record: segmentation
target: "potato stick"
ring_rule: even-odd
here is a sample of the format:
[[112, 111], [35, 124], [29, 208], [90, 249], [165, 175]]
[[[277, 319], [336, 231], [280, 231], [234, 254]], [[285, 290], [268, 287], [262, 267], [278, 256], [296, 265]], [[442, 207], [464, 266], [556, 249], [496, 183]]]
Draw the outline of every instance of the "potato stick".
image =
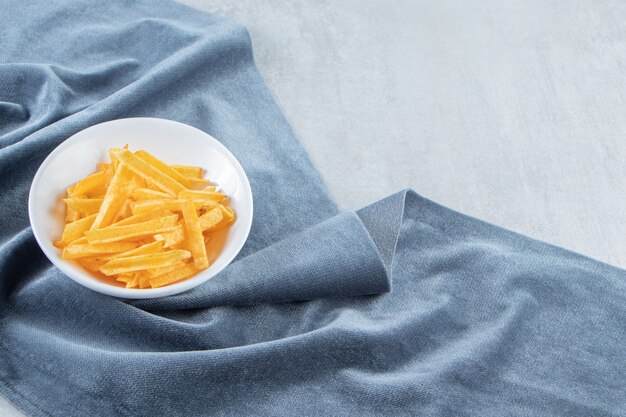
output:
[[99, 272], [100, 267], [106, 263], [106, 261], [98, 259], [90, 258], [82, 258], [77, 260], [78, 263], [86, 269], [93, 272]]
[[126, 288], [134, 288], [138, 286], [139, 282], [139, 275], [135, 274], [133, 274], [131, 279], [127, 282]]
[[173, 250], [154, 254], [142, 255], [124, 258], [110, 260], [100, 268], [100, 271], [106, 275], [113, 275], [125, 273], [168, 266], [180, 260], [191, 258], [191, 253], [184, 250]]
[[132, 216], [131, 206], [132, 200], [129, 198], [127, 198], [119, 212], [116, 221], [122, 220], [131, 216]]
[[83, 237], [80, 238], [70, 242], [66, 245], [68, 246], [80, 244], [86, 244], [88, 243], [87, 238], [83, 236]]
[[205, 189], [210, 185], [210, 181], [206, 179], [200, 178], [195, 178], [187, 177], [190, 183], [190, 184], [189, 188], [193, 190], [201, 190]]
[[148, 276], [152, 278], [165, 274], [183, 267], [187, 264], [187, 260], [180, 260], [171, 265], [165, 267], [149, 269], [145, 271]]
[[121, 151], [121, 148], [110, 148], [109, 151], [109, 155], [111, 162], [111, 167], [112, 165], [114, 171], [116, 171], [118, 167], [119, 162], [117, 157], [117, 153]]
[[79, 244], [69, 245], [64, 248], [62, 254], [62, 259], [74, 259], [96, 255], [101, 254], [107, 254], [127, 251], [137, 246], [134, 242], [113, 242], [115, 243], [97, 244]]
[[70, 186], [67, 190], [69, 196], [72, 197], [79, 194], [84, 194], [93, 189], [99, 186], [104, 185], [105, 181], [105, 176], [104, 172], [97, 172]]
[[99, 163], [97, 166], [97, 171], [100, 172], [106, 171], [106, 169], [112, 164], [108, 163]]
[[216, 207], [199, 216], [200, 225], [203, 232], [208, 231], [215, 229], [216, 227], [224, 218], [222, 211], [219, 207]]
[[106, 184], [105, 184], [98, 186], [86, 192], [85, 195], [86, 198], [103, 198], [105, 195], [108, 188]]
[[103, 199], [76, 198], [67, 198], [62, 200], [67, 206], [68, 208], [76, 211], [82, 214], [90, 215], [98, 212], [101, 205], [102, 205]]
[[159, 218], [175, 214], [171, 211], [167, 210], [158, 209], [156, 210], [148, 211], [144, 213], [138, 214], [119, 221], [106, 227], [112, 227], [121, 226], [140, 223], [157, 218]]
[[205, 247], [211, 239], [212, 238], [208, 235], [204, 235], [204, 241]]
[[172, 164], [169, 166], [181, 174], [187, 177], [196, 178], [202, 178], [204, 174], [203, 168], [194, 166]]
[[89, 230], [91, 226], [97, 215], [98, 214], [94, 214], [84, 218], [68, 224], [65, 227], [60, 241], [55, 243], [59, 246], [64, 246], [68, 244], [73, 241], [82, 237], [85, 231]]
[[115, 279], [118, 281], [122, 282], [127, 283], [131, 281], [133, 277], [131, 274], [121, 274]]
[[[146, 200], [135, 202], [131, 205], [131, 209], [134, 215], [159, 209], [163, 210], [182, 211], [182, 205], [188, 200], [168, 199], [159, 199], [155, 200]], [[193, 201], [197, 210], [204, 206], [217, 205], [217, 203], [202, 200]]]
[[195, 267], [198, 269], [204, 269], [208, 268], [209, 264], [201, 228], [196, 209], [192, 201], [188, 201], [183, 204], [182, 212], [184, 221], [187, 248], [190, 250], [193, 257]]
[[151, 287], [150, 282], [150, 277], [149, 277], [144, 273], [139, 273], [139, 287], [143, 289], [145, 288], [149, 288]]
[[164, 199], [175, 198], [169, 194], [147, 188], [136, 188], [133, 192], [132, 197], [136, 200]]
[[112, 259], [149, 254], [160, 252], [163, 247], [164, 242], [160, 242], [156, 241], [158, 242], [153, 242], [144, 244], [138, 247], [125, 252], [113, 254], [101, 257], [102, 260], [107, 261]]
[[104, 172], [105, 174], [105, 186], [108, 187], [111, 182], [113, 178], [117, 168], [116, 164], [112, 163], [111, 163]]
[[228, 224], [234, 221], [236, 217], [236, 215], [234, 211], [231, 207], [220, 204], [219, 207], [221, 209], [225, 219], [226, 219]]
[[182, 199], [201, 200], [207, 200], [216, 202], [220, 202], [226, 199], [228, 197], [221, 193], [207, 191], [205, 190], [182, 190], [178, 195], [178, 199]]
[[185, 234], [183, 225], [177, 225], [175, 230], [164, 235], [165, 241], [164, 248], [173, 248], [177, 247], [183, 243], [185, 239]]
[[132, 179], [132, 173], [123, 166], [119, 166], [116, 171], [112, 179], [99, 211], [98, 216], [90, 229], [93, 230], [107, 226], [114, 222], [126, 199], [130, 196], [135, 185]]
[[164, 174], [170, 177], [185, 187], [190, 187], [190, 181], [183, 175], [165, 163], [149, 153], [144, 150], [139, 150], [134, 154], [149, 164], [153, 166], [159, 170]]
[[116, 155], [120, 163], [147, 181], [153, 184], [163, 191], [174, 196], [184, 189], [186, 188], [177, 181], [126, 149], [123, 149], [116, 153]]
[[138, 240], [147, 236], [151, 236], [158, 233], [174, 231], [178, 215], [173, 215], [151, 220], [141, 223], [122, 226], [113, 226], [101, 229], [87, 231], [85, 235], [90, 243], [106, 243], [124, 240]]
[[68, 207], [66, 211], [65, 222], [67, 223], [71, 223], [76, 221], [80, 219], [80, 213], [77, 211], [73, 209], [69, 208]]
[[178, 269], [151, 279], [150, 280], [150, 285], [154, 288], [160, 287], [169, 284], [188, 278], [197, 273], [198, 271], [192, 263], [190, 263]]

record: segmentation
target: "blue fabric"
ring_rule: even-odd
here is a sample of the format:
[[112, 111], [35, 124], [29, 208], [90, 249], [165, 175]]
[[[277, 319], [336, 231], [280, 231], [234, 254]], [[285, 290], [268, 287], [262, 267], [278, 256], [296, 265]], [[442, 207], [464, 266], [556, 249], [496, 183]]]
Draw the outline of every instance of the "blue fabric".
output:
[[[168, 2], [78, 1], [4, 2], [0, 8], [0, 279], [0, 392], [30, 415], [86, 416], [229, 415], [438, 415], [451, 416], [558, 415], [571, 416], [626, 415], [626, 272], [456, 213], [406, 190], [354, 213], [340, 213], [255, 69], [247, 31], [233, 22]], [[68, 136], [95, 123], [130, 116], [162, 117], [188, 123], [210, 133], [230, 148], [249, 174], [255, 199], [255, 220], [250, 238], [237, 260], [215, 279], [187, 293], [157, 300], [127, 301], [101, 295], [83, 288], [52, 267], [37, 246], [27, 222], [27, 192], [35, 171], [45, 156]]]

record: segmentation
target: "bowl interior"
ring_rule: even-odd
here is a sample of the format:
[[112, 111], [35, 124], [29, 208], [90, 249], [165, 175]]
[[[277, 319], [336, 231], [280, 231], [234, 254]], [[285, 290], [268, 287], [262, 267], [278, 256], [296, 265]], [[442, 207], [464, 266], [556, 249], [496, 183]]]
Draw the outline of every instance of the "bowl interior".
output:
[[[248, 236], [252, 221], [253, 206], [251, 188], [247, 177], [238, 161], [222, 144], [209, 135], [193, 127], [177, 122], [162, 119], [146, 118], [132, 118], [110, 121], [90, 127], [72, 136], [56, 148], [41, 165], [32, 183], [29, 199], [29, 214], [34, 235], [45, 254], [56, 266], [76, 281], [98, 292], [125, 298], [150, 298], [176, 294], [194, 287], [208, 280], [229, 264], [240, 250]], [[143, 149], [168, 163], [201, 166], [206, 170], [205, 177], [220, 186], [222, 191], [231, 198], [230, 204], [237, 214], [237, 221], [231, 226], [223, 250], [215, 262], [206, 270], [185, 281], [160, 288], [148, 289], [128, 289], [111, 285], [94, 277], [77, 265], [60, 258], [60, 251], [52, 245], [60, 238], [63, 228], [63, 197], [68, 186], [94, 172], [98, 163], [109, 161], [108, 150], [113, 147], [123, 147], [127, 143], [132, 151]]]

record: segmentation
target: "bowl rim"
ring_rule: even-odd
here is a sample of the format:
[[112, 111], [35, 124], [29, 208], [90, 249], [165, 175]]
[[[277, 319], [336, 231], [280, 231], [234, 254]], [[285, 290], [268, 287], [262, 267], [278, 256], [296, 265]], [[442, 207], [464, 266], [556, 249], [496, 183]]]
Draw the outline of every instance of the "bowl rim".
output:
[[[60, 270], [72, 280], [96, 292], [120, 298], [137, 299], [143, 299], [158, 298], [181, 293], [201, 285], [218, 274], [231, 264], [247, 241], [251, 228], [254, 214], [252, 189], [247, 174], [236, 157], [231, 153], [229, 149], [211, 135], [193, 126], [177, 121], [168, 119], [151, 117], [130, 117], [109, 120], [89, 126], [73, 134], [59, 144], [51, 151], [38, 168], [30, 186], [28, 200], [28, 211], [30, 227], [39, 246], [48, 259]], [[129, 122], [136, 121], [142, 121], [173, 124], [185, 129], [192, 129], [205, 136], [222, 152], [234, 167], [241, 179], [250, 202], [248, 221], [244, 225], [243, 237], [230, 256], [226, 258], [222, 267], [214, 270], [208, 269], [200, 272], [193, 277], [174, 284], [156, 288], [134, 289], [114, 286], [103, 281], [96, 280], [92, 277], [86, 278], [78, 274], [68, 266], [67, 261], [61, 259], [58, 253], [52, 253], [56, 248], [51, 249], [42, 242], [47, 242], [38, 229], [34, 226], [34, 207], [35, 193], [40, 183], [44, 171], [57, 155], [75, 143], [85, 139], [82, 137], [85, 131], [103, 125], [117, 123], [121, 121]]]

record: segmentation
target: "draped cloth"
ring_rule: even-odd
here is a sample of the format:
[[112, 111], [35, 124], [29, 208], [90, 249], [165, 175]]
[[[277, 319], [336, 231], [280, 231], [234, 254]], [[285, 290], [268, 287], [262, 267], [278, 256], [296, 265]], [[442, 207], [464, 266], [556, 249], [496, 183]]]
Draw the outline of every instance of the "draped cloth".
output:
[[[355, 212], [340, 212], [256, 70], [248, 32], [235, 22], [165, 1], [70, 1], [4, 2], [0, 10], [0, 254], [0, 393], [29, 415], [81, 416], [398, 415], [502, 416], [507, 415], [626, 415], [626, 273], [622, 270], [459, 214], [407, 189]], [[240, 160], [250, 179], [255, 202], [253, 227], [247, 243], [231, 265], [204, 285], [180, 295], [150, 300], [123, 300], [99, 294], [80, 286], [51, 265], [36, 244], [27, 217], [27, 194], [36, 169], [51, 150], [69, 136], [99, 122], [134, 116], [162, 117], [190, 124], [216, 137]]]

